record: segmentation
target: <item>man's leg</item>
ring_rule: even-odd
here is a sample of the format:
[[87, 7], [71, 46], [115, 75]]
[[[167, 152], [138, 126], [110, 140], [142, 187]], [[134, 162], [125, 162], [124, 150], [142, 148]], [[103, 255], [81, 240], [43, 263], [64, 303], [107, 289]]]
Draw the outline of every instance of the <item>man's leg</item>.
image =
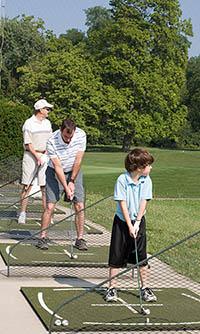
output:
[[46, 208], [46, 193], [45, 186], [40, 186], [41, 191], [42, 195], [42, 204], [44, 211]]
[[76, 213], [75, 218], [75, 227], [76, 225], [77, 238], [74, 246], [80, 250], [87, 250], [88, 248], [86, 242], [83, 238], [84, 232], [84, 218], [85, 220], [84, 213], [84, 203], [82, 202], [76, 202], [78, 203], [74, 203], [75, 213]]
[[84, 229], [84, 204], [80, 202], [81, 203], [74, 203], [75, 213], [76, 213], [75, 218], [75, 223], [77, 235], [77, 239], [83, 239]]
[[[52, 215], [54, 211], [55, 205], [57, 204], [53, 203], [47, 203], [46, 208], [43, 213], [42, 218], [41, 231], [40, 238], [46, 238], [47, 234], [47, 232], [46, 228], [48, 228], [49, 224], [50, 224]], [[42, 230], [45, 229], [44, 231]]]
[[26, 211], [28, 203], [28, 196], [31, 190], [32, 186], [30, 185], [23, 185], [23, 186], [20, 197], [20, 211], [18, 219], [18, 223], [21, 224], [25, 224], [26, 222]]
[[51, 221], [52, 214], [54, 210], [55, 206], [55, 203], [47, 203], [46, 208], [43, 213], [42, 217], [41, 228], [40, 239], [39, 239], [37, 244], [36, 247], [43, 250], [47, 250], [48, 249], [47, 236], [47, 229]]

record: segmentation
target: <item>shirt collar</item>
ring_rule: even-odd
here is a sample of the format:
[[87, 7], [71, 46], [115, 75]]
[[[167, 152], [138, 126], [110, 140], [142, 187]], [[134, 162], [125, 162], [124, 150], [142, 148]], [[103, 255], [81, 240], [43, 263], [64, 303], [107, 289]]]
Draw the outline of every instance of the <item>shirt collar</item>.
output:
[[[136, 185], [131, 177], [129, 172], [125, 172], [125, 176], [128, 184], [132, 184]], [[146, 176], [140, 176], [139, 181], [138, 179], [139, 183], [138, 181], [137, 186], [139, 184], [144, 183]]]

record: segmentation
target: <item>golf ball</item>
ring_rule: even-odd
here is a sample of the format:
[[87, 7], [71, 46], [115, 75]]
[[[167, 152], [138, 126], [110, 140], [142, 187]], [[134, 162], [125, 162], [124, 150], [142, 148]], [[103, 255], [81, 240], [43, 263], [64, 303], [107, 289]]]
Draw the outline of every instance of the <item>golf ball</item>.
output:
[[62, 322], [60, 319], [56, 319], [55, 321], [55, 325], [58, 326], [59, 326], [63, 323]]
[[63, 327], [64, 326], [68, 326], [69, 324], [68, 320], [65, 320], [65, 318], [62, 322]]
[[147, 315], [151, 314], [150, 313], [150, 309], [145, 309], [146, 316]]
[[77, 254], [73, 255], [74, 259], [77, 259], [79, 257], [76, 255]]

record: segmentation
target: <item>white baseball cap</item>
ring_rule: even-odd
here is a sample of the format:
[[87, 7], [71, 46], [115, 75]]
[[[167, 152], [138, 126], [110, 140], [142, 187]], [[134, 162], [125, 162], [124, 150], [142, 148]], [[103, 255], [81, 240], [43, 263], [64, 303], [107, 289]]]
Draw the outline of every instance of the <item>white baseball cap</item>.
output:
[[45, 108], [45, 107], [49, 108], [53, 108], [53, 105], [48, 103], [45, 99], [41, 99], [39, 100], [34, 104], [34, 108], [35, 110], [39, 110]]

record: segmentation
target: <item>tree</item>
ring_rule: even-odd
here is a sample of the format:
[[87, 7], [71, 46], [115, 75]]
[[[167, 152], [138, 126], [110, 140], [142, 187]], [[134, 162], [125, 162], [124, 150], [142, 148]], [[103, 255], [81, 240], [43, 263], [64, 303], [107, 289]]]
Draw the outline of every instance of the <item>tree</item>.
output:
[[80, 31], [77, 29], [74, 28], [72, 29], [67, 30], [65, 34], [60, 34], [59, 36], [59, 40], [62, 39], [69, 39], [67, 40], [71, 41], [72, 45], [76, 45], [80, 43], [80, 42], [84, 42], [86, 38], [84, 32]]
[[86, 16], [86, 25], [88, 28], [88, 29], [87, 33], [91, 33], [89, 32], [94, 31], [102, 29], [107, 23], [111, 19], [111, 15], [110, 10], [107, 9], [107, 8], [100, 6], [94, 6], [96, 7], [89, 8], [85, 10]]
[[83, 47], [72, 47], [68, 51], [62, 50], [49, 52], [38, 60], [33, 61], [30, 64], [19, 69], [21, 75], [22, 75], [18, 91], [18, 96], [24, 103], [32, 105], [35, 100], [40, 96], [44, 96], [55, 105], [54, 111], [50, 115], [52, 121], [56, 126], [60, 126], [62, 120], [67, 117], [73, 118], [79, 126], [86, 130], [90, 142], [97, 143], [100, 133], [98, 128], [99, 120], [99, 114], [98, 116], [99, 105], [103, 99], [102, 94], [102, 85], [94, 64], [85, 57]]
[[185, 96], [183, 102], [187, 105], [188, 109], [188, 119], [194, 132], [196, 132], [200, 130], [200, 56], [196, 57], [194, 57], [189, 60], [187, 69], [186, 74], [187, 82], [186, 86], [187, 88], [187, 92]]
[[17, 72], [17, 68], [24, 65], [29, 62], [32, 57], [38, 57], [46, 51], [46, 42], [45, 35], [44, 22], [39, 18], [36, 22], [33, 16], [28, 16], [22, 15], [22, 17], [18, 17], [11, 19], [5, 18], [4, 31], [3, 58], [2, 81], [2, 90], [4, 95], [8, 95], [13, 94], [13, 90], [15, 89], [19, 77], [19, 73]]
[[[127, 148], [135, 141], [142, 141], [148, 143], [152, 141], [156, 142], [162, 138], [170, 138], [175, 140], [179, 129], [184, 123], [187, 111], [184, 105], [181, 106], [180, 93], [185, 81], [185, 70], [187, 62], [189, 42], [186, 37], [192, 34], [190, 21], [181, 21], [181, 13], [178, 0], [161, 1], [157, 0], [110, 0], [112, 17], [103, 28], [88, 34], [88, 44], [93, 55], [101, 70], [101, 74], [104, 85], [111, 86], [127, 98], [126, 108], [121, 113], [121, 121], [120, 128], [123, 127], [124, 131], [123, 146]], [[115, 116], [119, 114], [114, 109], [111, 117], [115, 124]], [[120, 129], [116, 127], [116, 132]]]

